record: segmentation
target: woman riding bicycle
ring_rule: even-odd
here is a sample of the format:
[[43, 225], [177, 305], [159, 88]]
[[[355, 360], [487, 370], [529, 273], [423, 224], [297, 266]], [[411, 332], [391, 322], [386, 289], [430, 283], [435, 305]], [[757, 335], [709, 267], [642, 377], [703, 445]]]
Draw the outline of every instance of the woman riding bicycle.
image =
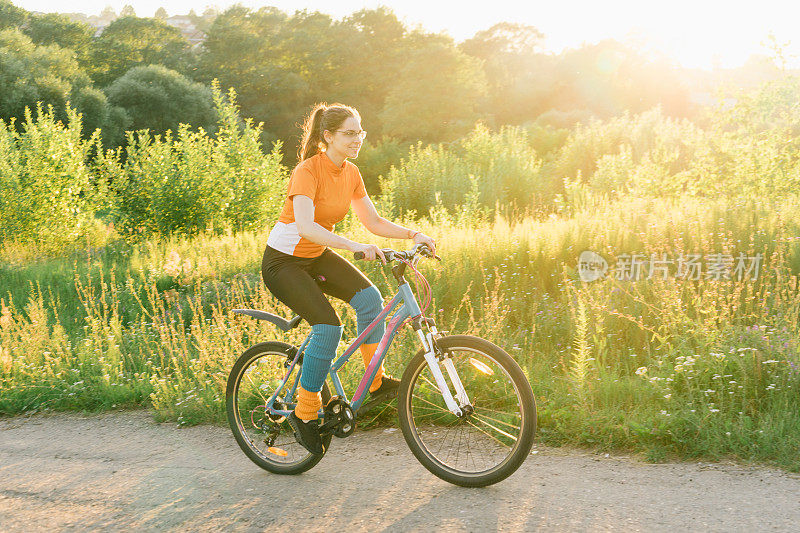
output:
[[[317, 104], [304, 123], [298, 163], [290, 177], [286, 200], [278, 221], [270, 232], [262, 263], [262, 277], [269, 291], [312, 326], [312, 336], [305, 350], [296, 408], [288, 418], [299, 443], [314, 454], [324, 453], [318, 422], [318, 410], [322, 407], [321, 390], [342, 335], [342, 324], [325, 294], [347, 301], [356, 310], [358, 335], [376, 318], [384, 305], [380, 292], [358, 268], [329, 248], [335, 248], [364, 253], [366, 260], [385, 259], [381, 249], [373, 244], [358, 243], [333, 233], [334, 225], [342, 220], [351, 206], [362, 223], [372, 234], [387, 238], [412, 239], [416, 243], [425, 243], [435, 252], [435, 241], [422, 233], [393, 223], [380, 216], [368, 196], [358, 168], [347, 159], [356, 158], [367, 133], [361, 129], [360, 115], [354, 108], [339, 104], [327, 105]], [[385, 374], [381, 366], [369, 390], [374, 397], [390, 393], [398, 388], [399, 381]], [[380, 323], [370, 333], [360, 348], [365, 366], [369, 363], [386, 328]]]

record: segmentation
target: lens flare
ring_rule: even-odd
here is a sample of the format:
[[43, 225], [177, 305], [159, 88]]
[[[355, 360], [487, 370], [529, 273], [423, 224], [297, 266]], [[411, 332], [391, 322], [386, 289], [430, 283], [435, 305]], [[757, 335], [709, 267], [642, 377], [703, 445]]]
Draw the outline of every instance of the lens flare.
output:
[[470, 364], [483, 374], [489, 375], [493, 375], [493, 370], [488, 366], [484, 363], [473, 358], [469, 358]]

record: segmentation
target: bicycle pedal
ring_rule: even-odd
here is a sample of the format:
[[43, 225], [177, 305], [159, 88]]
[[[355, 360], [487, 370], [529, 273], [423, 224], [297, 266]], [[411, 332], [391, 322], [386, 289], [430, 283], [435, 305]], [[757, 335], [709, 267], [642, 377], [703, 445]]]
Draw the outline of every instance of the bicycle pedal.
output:
[[398, 390], [395, 390], [390, 392], [385, 394], [386, 395], [381, 395], [381, 397], [385, 397], [387, 399], [393, 399], [397, 398], [398, 394]]
[[359, 411], [366, 411], [373, 407], [377, 405], [391, 400], [397, 398], [397, 391], [392, 391], [373, 398], [366, 402], [360, 407]]

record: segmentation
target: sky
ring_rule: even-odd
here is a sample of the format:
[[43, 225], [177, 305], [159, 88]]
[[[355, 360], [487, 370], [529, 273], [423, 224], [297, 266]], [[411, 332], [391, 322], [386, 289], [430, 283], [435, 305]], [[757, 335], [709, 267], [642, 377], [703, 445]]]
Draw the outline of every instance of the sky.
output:
[[[595, 43], [607, 38], [635, 44], [649, 52], [662, 53], [684, 67], [710, 69], [715, 66], [730, 68], [741, 66], [751, 54], [774, 55], [765, 44], [771, 32], [788, 53], [787, 67], [800, 67], [800, 39], [796, 39], [799, 8], [786, 0], [736, 1], [673, 0], [667, 1], [628, 0], [580, 1], [484, 0], [480, 1], [396, 0], [369, 1], [365, 0], [249, 0], [212, 2], [184, 0], [84, 0], [68, 5], [70, 11], [96, 15], [107, 5], [119, 12], [125, 4], [130, 4], [138, 16], [152, 16], [158, 7], [164, 6], [169, 15], [186, 14], [193, 8], [198, 15], [211, 5], [223, 10], [236, 3], [255, 9], [265, 6], [273, 6], [290, 13], [302, 9], [325, 12], [338, 19], [364, 8], [389, 7], [409, 26], [419, 26], [431, 32], [446, 32], [459, 42], [498, 22], [507, 21], [532, 25], [545, 35], [544, 50], [556, 53], [588, 43]], [[31, 11], [54, 12], [65, 11], [64, 3], [51, 0], [11, 0], [14, 4]]]

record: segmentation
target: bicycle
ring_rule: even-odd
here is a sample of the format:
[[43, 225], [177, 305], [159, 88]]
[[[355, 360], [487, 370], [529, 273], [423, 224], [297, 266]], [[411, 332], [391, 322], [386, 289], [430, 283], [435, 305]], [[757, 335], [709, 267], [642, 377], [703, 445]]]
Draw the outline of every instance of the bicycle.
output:
[[[407, 445], [425, 468], [441, 479], [460, 486], [475, 487], [491, 485], [504, 479], [518, 469], [530, 452], [536, 428], [536, 405], [531, 387], [519, 365], [500, 347], [484, 339], [466, 335], [445, 335], [437, 330], [434, 320], [423, 315], [431, 302], [431, 287], [416, 266], [421, 257], [438, 259], [424, 243], [405, 251], [383, 249], [387, 264], [396, 262], [391, 271], [398, 284], [398, 291], [375, 319], [332, 364], [328, 375], [337, 395], [332, 396], [326, 379], [322, 389], [323, 407], [319, 414], [322, 439], [327, 451], [333, 437], [349, 437], [355, 430], [359, 413], [388, 397], [364, 403], [369, 386], [381, 365], [398, 330], [408, 321], [419, 338], [422, 347], [405, 368], [397, 394], [399, 424]], [[299, 445], [286, 418], [295, 406], [294, 399], [302, 369], [303, 352], [311, 336], [310, 332], [299, 347], [276, 341], [262, 342], [247, 349], [234, 364], [227, 382], [226, 395], [227, 418], [235, 438], [244, 453], [259, 467], [276, 474], [299, 474], [315, 466], [324, 456], [312, 454]], [[352, 398], [348, 400], [338, 374], [372, 329], [398, 306]], [[260, 310], [234, 309], [234, 313], [269, 321], [284, 332], [300, 325], [301, 317], [296, 316], [290, 320]], [[408, 267], [414, 272], [418, 296], [420, 286], [425, 294], [425, 305], [421, 310], [417, 299], [404, 275]], [[356, 259], [363, 259], [363, 253], [356, 253]]]

